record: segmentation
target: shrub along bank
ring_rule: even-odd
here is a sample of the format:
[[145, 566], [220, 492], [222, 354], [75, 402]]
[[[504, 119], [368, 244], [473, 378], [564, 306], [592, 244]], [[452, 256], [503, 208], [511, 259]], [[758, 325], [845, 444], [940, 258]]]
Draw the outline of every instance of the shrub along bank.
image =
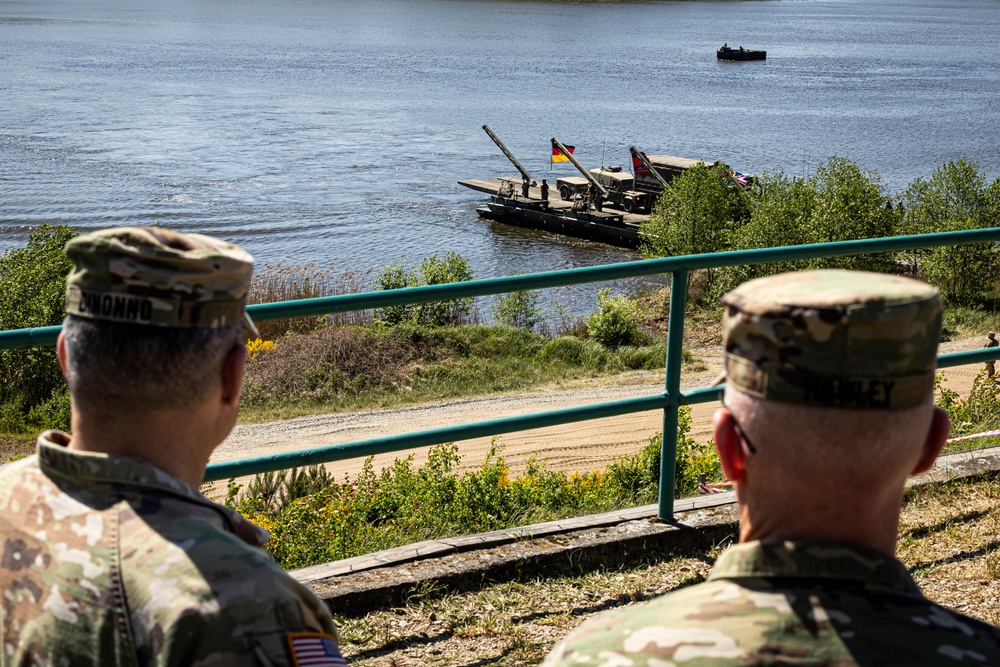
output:
[[[750, 187], [738, 187], [724, 166], [696, 166], [670, 182], [642, 230], [643, 252], [648, 257], [762, 248], [992, 227], [1000, 217], [1000, 177], [990, 182], [977, 165], [961, 158], [944, 164], [928, 178], [917, 178], [901, 193], [889, 193], [884, 187], [877, 172], [864, 170], [846, 158], [832, 157], [809, 176], [794, 177], [781, 172], [759, 174]], [[790, 270], [834, 267], [913, 275], [939, 287], [949, 305], [985, 305], [995, 311], [1000, 250], [994, 243], [961, 246], [724, 268], [705, 271], [708, 301], [715, 302], [718, 295], [748, 279]]]

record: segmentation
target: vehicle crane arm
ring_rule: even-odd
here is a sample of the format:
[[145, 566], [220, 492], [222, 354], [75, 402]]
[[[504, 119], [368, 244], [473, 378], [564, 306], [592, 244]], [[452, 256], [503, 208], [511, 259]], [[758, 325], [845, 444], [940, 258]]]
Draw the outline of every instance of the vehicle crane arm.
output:
[[520, 163], [495, 134], [488, 125], [484, 124], [482, 128], [519, 171], [524, 181], [529, 184], [535, 182], [531, 175]]
[[630, 146], [629, 150], [633, 158], [633, 165], [637, 159], [660, 184], [663, 188], [667, 188], [668, 185], [666, 180], [656, 171], [648, 160], [645, 154], [641, 152], [634, 146]]
[[596, 188], [603, 198], [607, 198], [609, 194], [606, 188], [589, 173], [576, 159], [573, 155], [557, 138], [553, 137], [551, 140], [553, 145], [557, 147], [592, 185]]

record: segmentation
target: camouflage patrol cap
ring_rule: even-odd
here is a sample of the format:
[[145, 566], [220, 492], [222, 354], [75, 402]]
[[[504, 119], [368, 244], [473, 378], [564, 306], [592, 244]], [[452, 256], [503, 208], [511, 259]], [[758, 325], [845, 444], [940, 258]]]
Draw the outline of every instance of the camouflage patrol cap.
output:
[[188, 328], [221, 328], [241, 323], [255, 338], [260, 336], [244, 308], [252, 273], [253, 258], [238, 246], [199, 234], [183, 234], [159, 228], [143, 227], [119, 227], [75, 237], [66, 244], [65, 253], [75, 266], [67, 278], [67, 313], [92, 319], [165, 327]]
[[937, 289], [926, 284], [898, 276], [839, 270], [822, 270], [782, 274], [750, 281], [727, 294], [721, 301], [726, 308], [723, 322], [726, 382], [740, 391], [759, 398], [809, 406], [888, 409], [913, 407], [923, 404], [932, 393], [943, 310]]

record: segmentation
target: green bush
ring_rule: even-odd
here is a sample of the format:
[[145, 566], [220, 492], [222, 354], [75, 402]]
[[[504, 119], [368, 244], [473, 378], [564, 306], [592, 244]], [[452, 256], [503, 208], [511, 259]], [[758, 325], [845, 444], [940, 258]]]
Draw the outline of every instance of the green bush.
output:
[[495, 295], [492, 313], [495, 320], [502, 325], [530, 330], [534, 330], [542, 319], [542, 309], [539, 304], [540, 292], [533, 290], [522, 290], [500, 295]]
[[[908, 187], [903, 199], [905, 232], [913, 234], [978, 229], [994, 226], [1000, 213], [1000, 178], [989, 185], [986, 177], [974, 163], [962, 159], [944, 164], [928, 180], [918, 179]], [[986, 243], [916, 250], [910, 252], [910, 262], [914, 269], [940, 288], [944, 297], [952, 303], [973, 303], [989, 295], [995, 290], [997, 272], [1000, 267], [1000, 254], [995, 243]]]
[[[950, 437], [957, 437], [1000, 428], [1000, 387], [991, 378], [987, 378], [984, 370], [974, 379], [972, 388], [968, 397], [963, 400], [956, 392], [944, 388], [941, 384], [945, 373], [938, 373], [935, 382], [935, 389], [939, 396], [936, 404], [947, 412], [951, 426]], [[991, 445], [990, 439], [974, 440], [970, 446], [979, 447]]]
[[[806, 237], [810, 243], [819, 243], [892, 236], [897, 233], [898, 210], [885, 207], [888, 197], [882, 188], [878, 172], [864, 172], [854, 163], [844, 158], [832, 157], [822, 164], [808, 182], [815, 192]], [[895, 271], [895, 263], [891, 252], [842, 257], [820, 258], [810, 262], [812, 268], [837, 268], [881, 272]]]
[[733, 181], [729, 168], [720, 163], [710, 166], [699, 164], [686, 170], [670, 182], [658, 199], [654, 211], [641, 227], [642, 251], [647, 257], [656, 257], [717, 252], [728, 248], [731, 227], [743, 221], [748, 213], [746, 192]]
[[[435, 255], [424, 259], [415, 270], [402, 259], [382, 267], [374, 279], [374, 288], [379, 291], [466, 281], [474, 279], [475, 275], [467, 259], [454, 252], [448, 252], [442, 259]], [[474, 302], [472, 298], [461, 298], [420, 304], [407, 304], [378, 309], [375, 313], [384, 324], [395, 325], [407, 322], [433, 326], [454, 325], [468, 322], [473, 316]]]
[[[811, 242], [809, 234], [810, 224], [816, 193], [810, 183], [803, 178], [790, 177], [781, 172], [765, 173], [755, 178], [748, 197], [750, 209], [749, 220], [733, 232], [732, 249], [744, 250], [805, 244]], [[717, 285], [716, 296], [748, 280], [769, 275], [805, 268], [807, 261], [780, 262], [724, 267], [719, 269], [721, 278]]]
[[[688, 497], [698, 493], [698, 478], [704, 473], [708, 482], [718, 482], [724, 479], [713, 442], [698, 443], [688, 435], [691, 424], [691, 410], [689, 406], [681, 406], [678, 415], [678, 432], [675, 461], [675, 497]], [[652, 487], [658, 492], [661, 456], [662, 434], [658, 433], [651, 437], [648, 444], [636, 455], [627, 456], [617, 460], [609, 466], [608, 475], [615, 478], [622, 489], [635, 489], [636, 504], [643, 502], [653, 502], [657, 495], [648, 496], [648, 489]]]
[[[0, 258], [0, 330], [40, 327], [59, 325], [65, 316], [65, 279], [72, 267], [63, 250], [66, 242], [77, 234], [71, 227], [42, 224], [32, 231], [26, 247], [9, 250]], [[24, 431], [30, 426], [68, 426], [68, 421], [55, 404], [42, 407], [54, 400], [57, 405], [61, 399], [56, 394], [66, 386], [57, 362], [54, 346], [0, 350], [0, 403], [4, 428], [13, 431]]]
[[603, 288], [597, 293], [598, 308], [587, 319], [588, 332], [590, 337], [609, 348], [615, 348], [633, 343], [637, 338], [641, 318], [637, 302], [626, 295], [620, 294], [612, 295], [609, 288]]

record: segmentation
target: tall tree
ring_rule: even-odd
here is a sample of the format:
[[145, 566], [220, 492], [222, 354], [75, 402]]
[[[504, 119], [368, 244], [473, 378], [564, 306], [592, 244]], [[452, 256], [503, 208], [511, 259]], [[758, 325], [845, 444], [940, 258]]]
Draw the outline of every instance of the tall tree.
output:
[[721, 164], [709, 166], [700, 164], [688, 169], [671, 181], [661, 195], [649, 220], [642, 225], [641, 232], [642, 241], [641, 250], [648, 257], [657, 257], [715, 252], [728, 249], [731, 226], [744, 219], [748, 209], [742, 187], [735, 183], [727, 167]]
[[[845, 158], [831, 157], [817, 168], [809, 183], [815, 192], [812, 209], [806, 232], [809, 243], [819, 243], [894, 236], [898, 212], [889, 205], [877, 172], [864, 172], [853, 162]], [[882, 272], [889, 272], [895, 269], [894, 259], [889, 252], [849, 257], [835, 257], [813, 260], [812, 265], [820, 268], [831, 267]]]
[[[808, 233], [809, 223], [815, 204], [816, 192], [805, 178], [791, 177], [782, 172], [766, 172], [755, 178], [748, 192], [749, 220], [743, 225], [733, 230], [732, 247], [739, 250], [768, 248], [809, 243], [811, 239]], [[729, 289], [747, 280], [772, 274], [804, 268], [805, 262], [798, 261], [725, 267], [722, 271], [724, 277], [721, 288]]]
[[[929, 179], [917, 179], [907, 188], [903, 200], [905, 211], [903, 224], [906, 232], [913, 234], [978, 229], [996, 225], [1000, 215], [1000, 179], [990, 183], [976, 164], [962, 158], [945, 164], [934, 172]], [[933, 248], [913, 255], [912, 260], [929, 281], [938, 286], [946, 299], [955, 302], [973, 302], [993, 291], [996, 286], [1000, 257], [996, 246], [991, 243]]]

